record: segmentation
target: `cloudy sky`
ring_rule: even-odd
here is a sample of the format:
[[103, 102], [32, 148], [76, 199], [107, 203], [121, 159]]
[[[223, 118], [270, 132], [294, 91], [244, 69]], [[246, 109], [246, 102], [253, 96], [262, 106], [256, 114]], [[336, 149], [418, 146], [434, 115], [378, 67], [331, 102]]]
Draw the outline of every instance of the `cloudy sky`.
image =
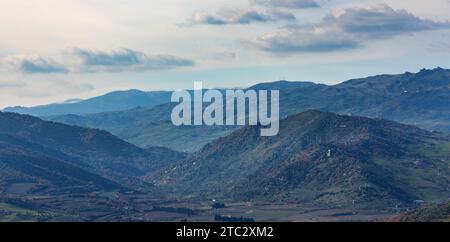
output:
[[169, 90], [193, 87], [193, 81], [203, 81], [206, 87], [226, 87], [247, 86], [255, 83], [278, 80], [283, 78], [294, 81], [312, 81], [331, 84], [340, 82], [351, 78], [383, 73], [399, 73], [440, 66], [450, 69], [450, 0], [226, 0], [34, 0], [30, 1], [14, 0], [1, 0], [0, 8], [0, 107], [20, 105], [27, 106], [61, 101], [74, 98], [86, 98], [114, 90], [138, 89], [149, 90]]

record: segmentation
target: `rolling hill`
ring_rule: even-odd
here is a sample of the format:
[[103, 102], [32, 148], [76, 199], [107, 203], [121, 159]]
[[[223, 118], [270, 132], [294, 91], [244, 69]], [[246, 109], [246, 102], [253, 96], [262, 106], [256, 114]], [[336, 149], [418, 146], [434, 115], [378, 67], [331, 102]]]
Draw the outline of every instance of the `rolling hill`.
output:
[[91, 192], [100, 190], [104, 191], [123, 190], [124, 188], [117, 183], [101, 176], [72, 165], [63, 158], [55, 158], [25, 147], [34, 146], [28, 142], [17, 137], [1, 134], [0, 139], [0, 194], [17, 195], [22, 195], [35, 193], [42, 194], [49, 194], [66, 189], [79, 192]]
[[272, 137], [261, 137], [257, 126], [242, 128], [225, 137], [205, 146], [202, 150], [192, 155], [187, 159], [174, 165], [157, 176], [147, 177], [154, 183], [188, 197], [199, 199], [226, 198], [243, 201], [259, 201], [309, 203], [322, 206], [350, 206], [391, 207], [411, 204], [416, 198], [428, 201], [446, 199], [448, 195], [447, 187], [450, 181], [450, 145], [448, 136], [419, 129], [413, 126], [404, 125], [389, 121], [360, 117], [344, 116], [316, 111], [309, 111], [281, 120], [279, 136]]
[[185, 158], [185, 154], [173, 151], [163, 147], [153, 147], [143, 150], [118, 138], [105, 131], [84, 128], [46, 121], [32, 116], [0, 112], [0, 221], [128, 221], [144, 214], [154, 205], [166, 199], [166, 195], [149, 183], [142, 180], [140, 176], [154, 172], [167, 166], [174, 162]]
[[30, 177], [36, 180], [59, 182], [65, 183], [69, 181], [87, 182], [91, 180], [101, 181], [105, 185], [112, 186], [113, 182], [108, 182], [104, 177], [114, 181], [129, 185], [140, 185], [135, 183], [137, 177], [165, 166], [176, 160], [184, 158], [184, 154], [156, 147], [143, 150], [118, 138], [105, 131], [84, 128], [57, 123], [45, 121], [31, 116], [0, 112], [0, 163], [2, 167], [3, 178], [8, 177], [11, 182], [17, 173], [21, 177]]
[[[440, 68], [430, 70], [422, 70], [417, 73], [407, 73], [396, 75], [382, 75], [352, 80], [332, 86], [307, 82], [288, 82], [284, 81], [258, 84], [248, 89], [280, 89], [280, 110], [283, 117], [309, 110], [318, 110], [343, 114], [350, 114], [392, 120], [402, 123], [415, 125], [421, 128], [446, 132], [450, 131], [450, 106], [448, 102], [450, 98], [450, 71]], [[181, 151], [190, 152], [196, 151], [214, 139], [228, 135], [238, 127], [174, 127], [170, 121], [170, 115], [173, 104], [168, 103], [151, 108], [139, 108], [128, 110], [85, 115], [66, 115], [49, 117], [45, 119], [64, 123], [88, 127], [104, 129], [125, 140], [141, 147], [162, 146]]]

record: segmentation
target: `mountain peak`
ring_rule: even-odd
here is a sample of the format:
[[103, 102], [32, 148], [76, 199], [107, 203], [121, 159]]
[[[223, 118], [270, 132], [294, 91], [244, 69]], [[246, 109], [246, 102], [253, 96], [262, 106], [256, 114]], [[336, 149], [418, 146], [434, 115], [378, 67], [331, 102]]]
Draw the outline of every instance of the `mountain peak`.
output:
[[438, 67], [431, 69], [424, 68], [419, 71], [419, 73], [426, 73], [439, 72], [446, 71], [444, 72], [450, 71], [450, 70], [442, 68], [443, 67], [438, 66]]
[[393, 93], [412, 92], [432, 90], [436, 90], [450, 85], [450, 70], [444, 69], [440, 67], [433, 69], [423, 69], [416, 73], [407, 72], [403, 74], [389, 75], [379, 75], [363, 78], [350, 80], [337, 85], [335, 86], [347, 88], [349, 87], [356, 88], [364, 88], [364, 91], [375, 91], [382, 92], [378, 94]]

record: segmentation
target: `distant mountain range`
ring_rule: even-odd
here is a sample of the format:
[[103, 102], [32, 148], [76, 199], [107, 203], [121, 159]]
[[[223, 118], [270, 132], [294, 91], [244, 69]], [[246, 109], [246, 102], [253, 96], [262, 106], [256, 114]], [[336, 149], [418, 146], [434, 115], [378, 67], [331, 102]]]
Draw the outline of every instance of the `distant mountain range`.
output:
[[450, 145], [448, 136], [419, 129], [413, 126], [402, 125], [395, 122], [358, 117], [344, 116], [316, 111], [308, 111], [282, 120], [280, 126], [280, 135], [273, 137], [260, 137], [258, 127], [245, 127], [208, 145], [182, 162], [177, 163], [157, 176], [147, 177], [153, 182], [190, 197], [199, 197], [205, 199], [217, 199], [231, 197], [238, 200], [308, 203], [347, 206], [394, 207], [398, 205], [410, 204], [419, 199], [429, 201], [447, 199], [447, 187], [450, 182]]
[[381, 75], [365, 78], [352, 80], [333, 86], [318, 85], [299, 89], [288, 89], [280, 96], [281, 110], [284, 114], [289, 115], [303, 110], [314, 109], [344, 114], [349, 114], [393, 120], [398, 122], [415, 125], [425, 129], [449, 132], [450, 128], [450, 106], [448, 102], [450, 98], [450, 70], [438, 68], [431, 70], [424, 69], [417, 73], [407, 73], [396, 75]]
[[152, 107], [164, 103], [170, 102], [171, 92], [163, 91], [146, 92], [137, 90], [129, 90], [127, 91], [119, 91], [113, 92], [100, 96], [85, 100], [78, 99], [70, 100], [65, 102], [32, 107], [8, 107], [3, 110], [5, 112], [12, 112], [37, 116], [46, 116], [70, 114], [77, 114], [81, 115], [94, 113], [114, 111], [124, 110], [139, 107]]
[[[343, 114], [348, 114], [393, 120], [401, 123], [410, 124], [426, 129], [446, 132], [450, 132], [450, 85], [450, 71], [440, 68], [430, 70], [423, 70], [416, 74], [410, 73], [395, 75], [382, 75], [348, 81], [332, 86], [307, 82], [291, 82], [283, 81], [258, 84], [248, 89], [280, 89], [280, 110], [283, 117], [309, 110], [318, 110]], [[167, 103], [153, 107], [139, 108], [119, 111], [85, 115], [62, 115], [43, 118], [50, 120], [70, 124], [107, 130], [121, 138], [141, 147], [162, 146], [177, 150], [190, 152], [196, 151], [214, 139], [228, 135], [238, 127], [173, 127], [170, 120], [170, 115], [173, 104]]]
[[[168, 91], [143, 91], [132, 89], [134, 90], [122, 91], [117, 91], [96, 97], [84, 100], [82, 99], [71, 99], [60, 103], [56, 103], [31, 107], [23, 107], [19, 106], [13, 107], [7, 107], [1, 111], [6, 112], [11, 112], [42, 117], [48, 116], [65, 115], [69, 114], [78, 115], [82, 115], [107, 112], [120, 111], [130, 109], [134, 109], [139, 107], [144, 108], [150, 108], [162, 104], [169, 103], [172, 92]], [[315, 84], [311, 82], [293, 82], [281, 81], [276, 83], [264, 83], [258, 84], [253, 87], [255, 89], [266, 89], [275, 88], [279, 89], [292, 88], [298, 88], [310, 86], [314, 86]]]

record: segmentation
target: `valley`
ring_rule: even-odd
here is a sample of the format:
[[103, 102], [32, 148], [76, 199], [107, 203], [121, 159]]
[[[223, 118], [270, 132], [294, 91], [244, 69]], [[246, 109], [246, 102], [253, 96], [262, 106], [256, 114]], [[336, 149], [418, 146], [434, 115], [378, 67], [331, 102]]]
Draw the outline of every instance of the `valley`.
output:
[[[354, 80], [333, 86], [302, 82], [280, 82], [257, 84], [252, 89], [279, 88], [282, 117], [279, 136], [261, 138], [260, 131], [263, 126], [240, 126], [174, 127], [170, 120], [170, 113], [175, 103], [166, 103], [133, 107], [136, 92], [117, 93], [121, 99], [125, 95], [132, 108], [98, 113], [70, 113], [46, 116], [48, 109], [59, 105], [26, 109], [31, 112], [42, 110], [43, 118], [8, 112], [0, 112], [0, 221], [348, 221], [433, 220], [435, 214], [442, 214], [436, 219], [444, 219], [448, 210], [439, 206], [446, 203], [450, 196], [450, 135], [446, 133], [449, 110], [446, 102], [450, 85], [450, 71], [439, 68], [414, 74], [384, 75]], [[104, 96], [94, 99], [96, 109]], [[71, 104], [65, 104], [66, 112], [71, 112]], [[147, 93], [143, 102], [154, 95]], [[164, 93], [157, 98], [166, 98]], [[211, 207], [220, 201], [220, 206]]]
[[[179, 202], [154, 198], [144, 195], [121, 194], [113, 193], [79, 194], [70, 194], [56, 196], [29, 197], [21, 200], [10, 198], [2, 198], [0, 205], [0, 221], [107, 221], [123, 222], [130, 221], [155, 221], [178, 222], [182, 221], [199, 222], [209, 222], [216, 221], [216, 215], [232, 218], [249, 218], [255, 221], [270, 221], [275, 222], [280, 221], [303, 222], [338, 221], [354, 221], [358, 222], [377, 221], [384, 221], [403, 210], [368, 210], [344, 208], [310, 207], [297, 204], [271, 204], [244, 202], [227, 203], [226, 208], [216, 209], [211, 209], [211, 203], [205, 202]], [[162, 205], [165, 209], [158, 209]]]

